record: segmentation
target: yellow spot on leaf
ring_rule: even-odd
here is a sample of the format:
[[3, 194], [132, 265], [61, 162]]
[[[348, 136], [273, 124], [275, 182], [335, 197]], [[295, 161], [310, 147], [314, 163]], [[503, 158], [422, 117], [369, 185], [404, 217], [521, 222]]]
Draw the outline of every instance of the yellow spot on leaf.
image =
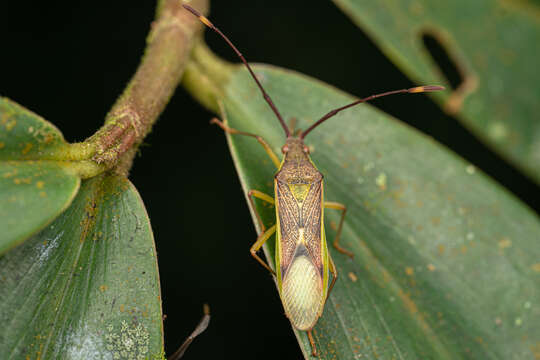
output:
[[409, 311], [413, 314], [414, 314], [418, 313], [418, 309], [416, 304], [415, 304], [413, 300], [411, 300], [410, 295], [404, 292], [400, 288], [399, 293], [399, 295], [404, 304]]
[[409, 10], [412, 14], [416, 16], [420, 16], [424, 14], [424, 9], [423, 5], [419, 2], [412, 2], [409, 6]]
[[536, 272], [540, 272], [540, 263], [536, 263], [531, 266], [532, 270]]
[[15, 126], [16, 125], [16, 121], [14, 120], [10, 120], [12, 121], [8, 121], [5, 125], [7, 131], [11, 131]]
[[408, 276], [410, 276], [414, 275], [414, 269], [411, 267], [407, 267], [406, 266], [405, 271]]
[[30, 151], [33, 146], [31, 143], [26, 143], [25, 147], [21, 151], [23, 155], [25, 155]]
[[487, 130], [488, 134], [493, 140], [498, 141], [503, 140], [508, 136], [509, 132], [504, 123], [500, 122], [496, 122], [489, 125]]
[[43, 143], [47, 144], [53, 141], [54, 139], [54, 137], [50, 134], [45, 134], [42, 141]]
[[530, 346], [531, 351], [533, 354], [535, 360], [536, 360], [540, 359], [540, 342], [537, 342], [537, 343]]
[[382, 190], [386, 190], [387, 186], [387, 177], [385, 173], [380, 173], [377, 177], [375, 181], [377, 186]]
[[4, 178], [9, 178], [14, 176], [17, 175], [17, 171], [18, 170], [14, 169], [10, 172], [8, 172], [3, 175]]
[[108, 289], [107, 285], [101, 285], [99, 288], [100, 291], [103, 292], [107, 290]]
[[427, 267], [428, 270], [431, 271], [435, 271], [436, 269], [436, 267], [432, 264], [428, 264]]
[[473, 175], [475, 173], [476, 169], [474, 165], [469, 165], [466, 167], [466, 171], [469, 175]]
[[390, 282], [392, 279], [392, 278], [389, 272], [388, 271], [383, 269], [382, 272], [383, 277], [383, 281], [386, 283]]
[[0, 149], [1, 149], [5, 147], [5, 143], [1, 142], [0, 143]]
[[498, 245], [500, 249], [504, 249], [508, 248], [512, 246], [512, 242], [509, 238], [503, 237], [498, 243]]
[[36, 182], [36, 186], [38, 189], [42, 189], [44, 186], [44, 182], [42, 181], [38, 181]]
[[31, 182], [31, 178], [29, 177], [27, 178], [15, 178], [14, 177], [13, 182], [18, 185], [21, 184], [30, 184]]
[[441, 244], [441, 245], [438, 246], [438, 253], [439, 255], [443, 255], [445, 251], [445, 246]]
[[42, 191], [39, 193], [40, 197], [46, 197], [47, 196], [46, 192]]
[[348, 275], [351, 280], [351, 281], [356, 282], [358, 279], [356, 275], [352, 272], [349, 272]]

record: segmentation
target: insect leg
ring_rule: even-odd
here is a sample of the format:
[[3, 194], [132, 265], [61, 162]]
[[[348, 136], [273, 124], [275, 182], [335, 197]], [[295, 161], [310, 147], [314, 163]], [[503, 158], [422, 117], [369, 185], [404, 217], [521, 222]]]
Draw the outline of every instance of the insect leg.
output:
[[250, 250], [251, 255], [262, 265], [267, 269], [275, 276], [275, 272], [268, 266], [266, 262], [261, 259], [257, 254], [257, 252], [268, 239], [271, 236], [275, 233], [276, 229], [276, 225], [274, 225], [271, 227], [266, 231], [259, 235], [256, 241], [252, 246]]
[[316, 346], [313, 338], [312, 331], [311, 329], [307, 331], [309, 341], [311, 345], [312, 351], [312, 356], [316, 357], [318, 356]]
[[251, 207], [255, 213], [261, 228], [261, 232], [265, 232], [265, 227], [260, 216], [255, 207], [254, 200], [253, 202], [253, 197], [255, 197], [274, 205], [274, 199], [270, 196], [264, 193], [257, 190], [249, 190], [248, 195], [247, 193], [251, 206]]
[[327, 301], [331, 292], [338, 277], [337, 269], [333, 260], [329, 253], [328, 254], [329, 266], [329, 270], [333, 277], [332, 281], [329, 287], [329, 288], [325, 302]]
[[273, 151], [268, 143], [262, 137], [258, 135], [237, 130], [229, 127], [221, 121], [214, 117], [209, 123], [215, 124], [222, 128], [222, 130], [228, 133], [232, 134], [236, 134], [248, 136], [253, 137], [261, 144], [272, 161], [278, 169], [281, 163], [278, 157]]
[[343, 224], [347, 209], [346, 206], [340, 203], [334, 202], [325, 202], [323, 207], [332, 209], [341, 210], [342, 212], [341, 218], [333, 244], [334, 247], [340, 252], [347, 255], [352, 258], [355, 257], [353, 253], [343, 248], [339, 245], [339, 242]]

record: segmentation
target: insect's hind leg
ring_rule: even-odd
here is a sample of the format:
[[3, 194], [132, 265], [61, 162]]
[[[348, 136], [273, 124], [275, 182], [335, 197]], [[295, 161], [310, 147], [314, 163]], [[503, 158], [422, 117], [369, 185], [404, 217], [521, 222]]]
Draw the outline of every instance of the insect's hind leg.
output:
[[334, 209], [342, 211], [340, 222], [338, 226], [337, 232], [333, 243], [333, 246], [340, 252], [347, 255], [352, 258], [355, 257], [353, 253], [343, 248], [339, 245], [339, 242], [346, 213], [347, 209], [346, 206], [340, 203], [334, 202], [324, 202], [324, 206], [325, 208]]
[[317, 349], [313, 337], [312, 333], [312, 329], [308, 330], [307, 331], [308, 337], [312, 350], [312, 356], [317, 357], [318, 357]]
[[256, 209], [254, 204], [253, 197], [255, 197], [272, 204], [274, 204], [274, 199], [270, 196], [260, 191], [256, 190], [250, 190], [247, 195], [250, 202], [251, 207], [255, 213], [259, 223], [261, 229], [261, 233], [258, 237], [256, 241], [252, 246], [250, 250], [251, 255], [262, 265], [267, 269], [275, 276], [275, 272], [269, 267], [267, 263], [262, 260], [257, 254], [257, 252], [268, 239], [276, 230], [276, 226], [275, 224], [267, 230], [266, 230], [259, 213]]
[[259, 235], [256, 241], [252, 246], [250, 250], [251, 255], [263, 266], [268, 270], [274, 275], [276, 275], [274, 270], [271, 269], [266, 262], [261, 259], [257, 254], [257, 252], [268, 239], [275, 233], [276, 229], [276, 225], [273, 225], [266, 231]]
[[333, 278], [328, 290], [326, 299], [325, 300], [325, 304], [328, 299], [336, 281], [338, 277], [337, 269], [333, 260], [329, 253], [328, 255], [329, 265], [329, 270], [333, 277]]
[[268, 143], [262, 137], [258, 135], [237, 130], [229, 127], [217, 118], [213, 118], [210, 122], [212, 124], [216, 124], [224, 131], [231, 134], [236, 134], [253, 137], [261, 144], [272, 161], [278, 169], [281, 163], [278, 157], [273, 151]]

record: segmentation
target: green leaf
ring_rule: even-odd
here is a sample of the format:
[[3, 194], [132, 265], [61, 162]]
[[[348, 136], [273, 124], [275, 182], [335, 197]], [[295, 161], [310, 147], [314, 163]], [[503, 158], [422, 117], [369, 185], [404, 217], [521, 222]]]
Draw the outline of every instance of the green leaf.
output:
[[[315, 341], [324, 359], [530, 359], [538, 355], [538, 340], [540, 336], [540, 291], [538, 285], [540, 274], [540, 221], [530, 210], [492, 180], [434, 141], [368, 105], [359, 105], [342, 113], [321, 126], [307, 137], [306, 144], [312, 147], [312, 160], [324, 175], [326, 183], [325, 199], [344, 203], [348, 208], [341, 245], [354, 253], [354, 261], [329, 247], [339, 273], [339, 278], [322, 316], [315, 328]], [[353, 98], [327, 85], [290, 71], [259, 65], [256, 69], [259, 78], [286, 119], [297, 118], [297, 126], [304, 129], [330, 110], [351, 102]], [[232, 71], [223, 86], [224, 113], [231, 127], [263, 136], [278, 155], [284, 142], [284, 133], [245, 69]], [[271, 194], [275, 169], [261, 146], [251, 137], [232, 135], [228, 140], [244, 190], [255, 189]], [[332, 241], [340, 214], [332, 210], [325, 210], [328, 241]], [[257, 207], [267, 225], [275, 223], [274, 209], [258, 202]], [[306, 333], [296, 331], [306, 358], [311, 353]], [[265, 253], [273, 260], [274, 241], [270, 240]], [[278, 317], [283, 309], [273, 309]]]
[[151, 228], [143, 203], [133, 185], [126, 179], [113, 176], [99, 176], [85, 182], [70, 207], [49, 226], [22, 245], [4, 255], [0, 260], [0, 322], [5, 330], [0, 332], [0, 352], [4, 359], [163, 359], [163, 335], [161, 306], [156, 254]]
[[0, 98], [0, 205], [0, 228], [3, 232], [0, 236], [0, 254], [11, 248], [42, 229], [67, 208], [79, 189], [80, 177], [59, 161], [42, 160], [53, 156], [62, 150], [67, 144], [58, 130], [50, 123], [6, 98]]
[[446, 80], [423, 44], [422, 35], [428, 34], [436, 38], [445, 49], [463, 77], [463, 83], [453, 92], [443, 92], [434, 95], [448, 112], [456, 115], [460, 121], [496, 151], [540, 183], [540, 124], [538, 120], [540, 91], [540, 72], [536, 70], [540, 56], [540, 8], [536, 5], [525, 2], [497, 1], [493, 0], [436, 2], [432, 1], [383, 1], [333, 0], [339, 7], [370, 35], [387, 56], [417, 83], [440, 84]]

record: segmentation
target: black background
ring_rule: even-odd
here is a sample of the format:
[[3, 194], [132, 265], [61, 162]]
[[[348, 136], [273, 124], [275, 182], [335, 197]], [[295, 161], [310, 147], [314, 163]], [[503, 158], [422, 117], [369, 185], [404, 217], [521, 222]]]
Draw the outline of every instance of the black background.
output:
[[[166, 350], [169, 355], [179, 346], [201, 317], [203, 303], [210, 303], [212, 319], [208, 330], [191, 345], [185, 359], [250, 357], [258, 359], [283, 358], [300, 358], [301, 354], [288, 322], [284, 316], [274, 284], [265, 270], [251, 258], [248, 250], [256, 235], [222, 132], [207, 123], [213, 115], [193, 100], [183, 89], [179, 88], [145, 142], [135, 163], [130, 178], [140, 192], [150, 216], [158, 250], [165, 321]], [[4, 1], [0, 7], [0, 96], [7, 96], [57, 125], [70, 142], [82, 141], [98, 129], [106, 114], [134, 72], [143, 52], [146, 36], [154, 14], [155, 1], [116, 1], [28, 2]], [[374, 45], [355, 25], [329, 1], [243, 1], [214, 1], [210, 18], [231, 38], [250, 61], [268, 63], [296, 70], [320, 79], [360, 97], [388, 90], [414, 86]], [[391, 97], [379, 100], [374, 105], [409, 123], [437, 139], [504, 185], [538, 211], [538, 188], [482, 145], [452, 118], [442, 113], [428, 97], [417, 95]], [[233, 53], [216, 34], [207, 32], [205, 36], [210, 47], [226, 60], [238, 62]]]

